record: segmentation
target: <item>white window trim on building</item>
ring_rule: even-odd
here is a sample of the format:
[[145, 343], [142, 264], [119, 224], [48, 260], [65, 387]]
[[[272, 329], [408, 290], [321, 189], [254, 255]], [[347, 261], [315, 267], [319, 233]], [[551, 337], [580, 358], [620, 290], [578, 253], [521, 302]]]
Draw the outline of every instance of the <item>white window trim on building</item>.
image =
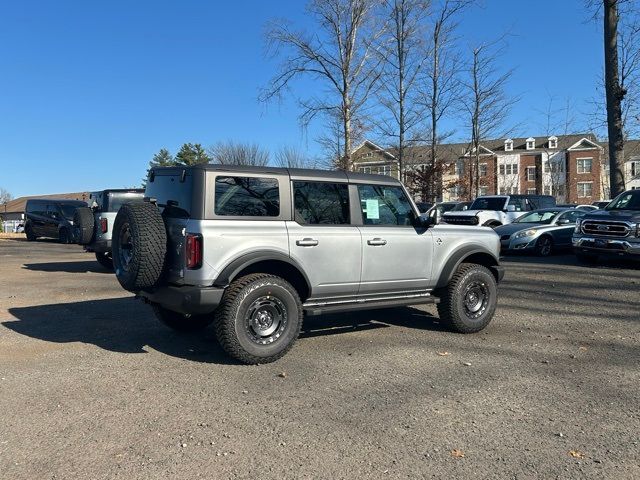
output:
[[533, 137], [529, 137], [526, 141], [526, 150], [534, 150], [535, 148], [535, 140]]
[[486, 163], [480, 163], [479, 166], [479, 175], [480, 177], [484, 177], [488, 175], [488, 164]]
[[[591, 181], [587, 182], [578, 182], [577, 185], [577, 194], [578, 198], [589, 198], [593, 196], [593, 183], [594, 182]], [[589, 195], [586, 195], [586, 186], [589, 186]], [[582, 189], [580, 188], [583, 187]]]
[[640, 176], [640, 160], [634, 160], [630, 161], [630, 167], [629, 169], [631, 177], [634, 178]]
[[530, 166], [526, 167], [526, 180], [529, 181], [535, 181], [536, 179], [536, 167], [534, 166]]
[[[576, 172], [579, 174], [588, 174], [592, 173], [593, 167], [593, 158], [591, 157], [579, 157], [581, 158], [576, 158]], [[586, 170], [585, 165], [585, 161], [589, 160], [589, 168], [590, 169]], [[581, 165], [582, 162], [582, 167]]]
[[504, 145], [504, 150], [507, 151], [513, 151], [513, 140], [511, 139], [506, 139]]
[[558, 138], [554, 136], [552, 136], [548, 138], [548, 144], [550, 149], [557, 149], [558, 147]]
[[535, 188], [529, 188], [526, 190], [526, 194], [529, 195], [536, 195], [537, 193], [537, 189]]

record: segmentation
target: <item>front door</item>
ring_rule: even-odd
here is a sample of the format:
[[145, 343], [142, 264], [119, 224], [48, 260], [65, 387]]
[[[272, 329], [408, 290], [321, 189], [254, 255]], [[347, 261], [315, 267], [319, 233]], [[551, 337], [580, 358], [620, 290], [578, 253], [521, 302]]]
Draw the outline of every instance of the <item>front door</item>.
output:
[[409, 290], [425, 289], [430, 283], [432, 261], [433, 243], [431, 231], [424, 229], [418, 229], [414, 226], [416, 215], [403, 188], [399, 186], [375, 185], [357, 185], [363, 219], [361, 228], [363, 255], [360, 294], [397, 292]]
[[312, 288], [312, 298], [355, 295], [358, 291], [361, 267], [361, 240], [360, 229], [351, 223], [348, 188], [347, 183], [292, 181], [294, 205], [294, 221], [287, 222], [289, 240], [290, 256], [304, 269]]

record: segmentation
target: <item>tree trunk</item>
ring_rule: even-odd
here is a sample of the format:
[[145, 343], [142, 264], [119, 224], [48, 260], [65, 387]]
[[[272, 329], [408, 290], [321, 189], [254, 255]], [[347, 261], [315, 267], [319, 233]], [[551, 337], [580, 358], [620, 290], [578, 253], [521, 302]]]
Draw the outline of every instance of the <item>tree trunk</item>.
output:
[[620, 85], [619, 76], [617, 34], [618, 20], [618, 0], [604, 0], [604, 44], [605, 66], [605, 80], [607, 111], [609, 157], [610, 175], [610, 198], [613, 198], [625, 190], [624, 167], [624, 141], [621, 103], [625, 94]]

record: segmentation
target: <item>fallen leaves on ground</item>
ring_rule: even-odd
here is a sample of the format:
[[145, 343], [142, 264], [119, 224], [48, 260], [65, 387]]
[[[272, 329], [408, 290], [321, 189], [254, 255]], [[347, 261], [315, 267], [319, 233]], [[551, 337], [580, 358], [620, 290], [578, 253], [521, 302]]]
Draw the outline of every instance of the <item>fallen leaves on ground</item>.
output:
[[450, 352], [446, 351], [442, 351], [444, 352], [438, 352], [436, 353], [440, 356], [449, 356], [450, 354]]
[[580, 346], [579, 349], [581, 351], [587, 351], [588, 349], [588, 347], [586, 346]]
[[585, 458], [585, 454], [577, 450], [571, 450], [568, 452], [570, 456], [581, 459]]
[[458, 449], [452, 449], [450, 453], [452, 457], [457, 458], [464, 458], [465, 456], [464, 452]]

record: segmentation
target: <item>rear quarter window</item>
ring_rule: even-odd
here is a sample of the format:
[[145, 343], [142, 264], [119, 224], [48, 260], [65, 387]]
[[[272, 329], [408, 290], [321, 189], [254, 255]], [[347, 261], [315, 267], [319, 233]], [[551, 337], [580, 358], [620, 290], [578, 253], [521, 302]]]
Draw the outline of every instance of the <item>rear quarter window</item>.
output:
[[278, 217], [280, 213], [280, 197], [279, 184], [277, 178], [259, 177], [225, 176], [218, 176], [215, 180], [214, 214], [220, 216], [247, 217]]

